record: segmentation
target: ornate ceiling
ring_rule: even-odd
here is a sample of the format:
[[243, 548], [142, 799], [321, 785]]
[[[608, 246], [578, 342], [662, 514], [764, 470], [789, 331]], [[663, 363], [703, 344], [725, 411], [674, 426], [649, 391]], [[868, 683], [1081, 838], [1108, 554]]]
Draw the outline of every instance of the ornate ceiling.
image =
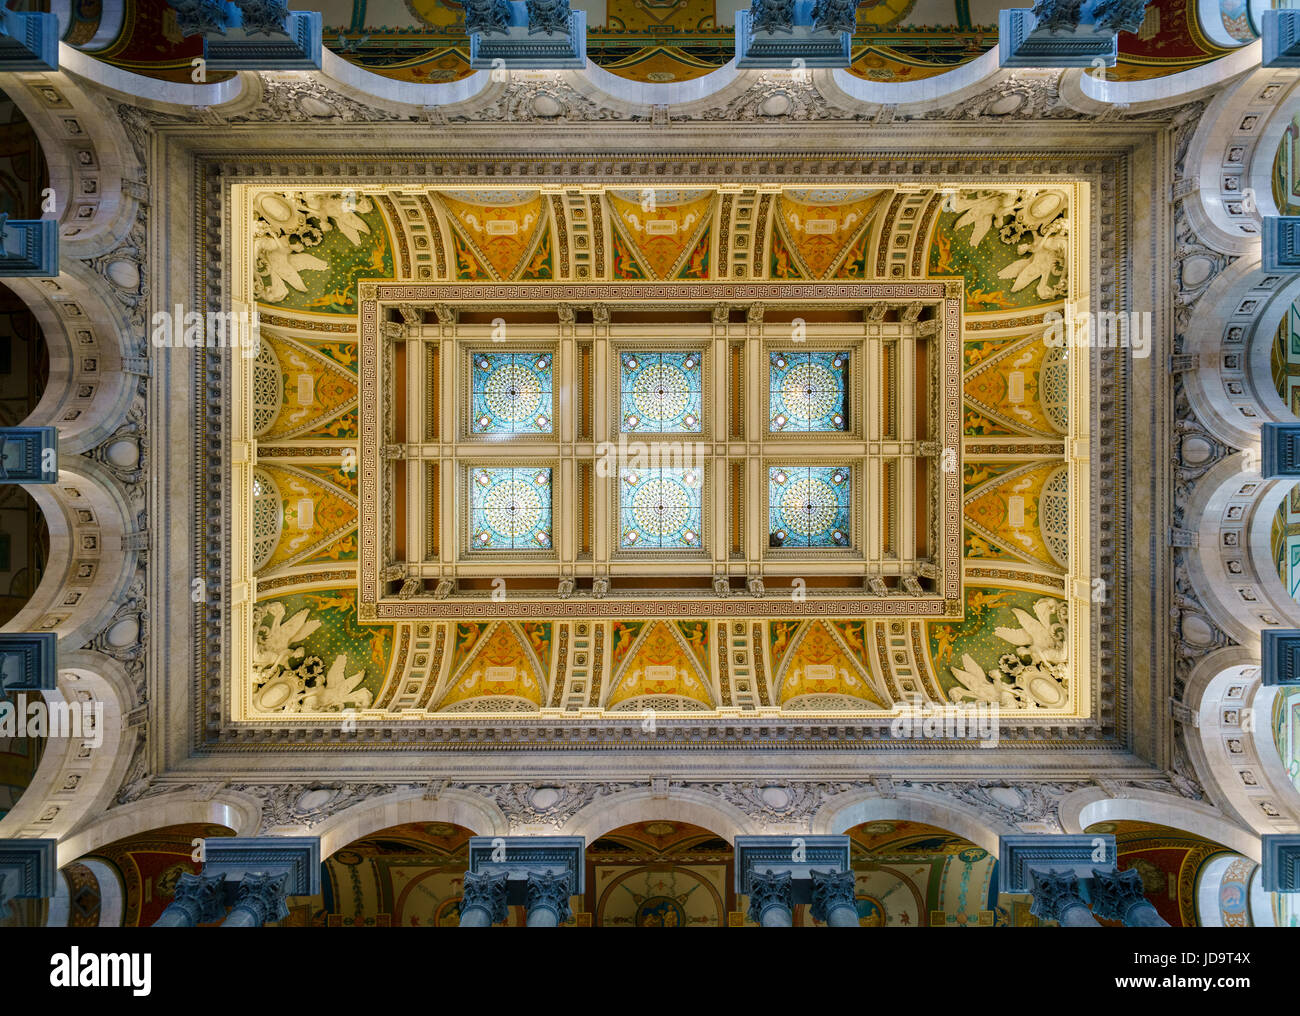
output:
[[[1089, 219], [1089, 184], [1065, 178], [1051, 184], [1000, 182], [998, 187], [733, 185], [685, 190], [551, 185], [545, 189], [408, 187], [235, 188], [237, 276], [259, 308], [262, 345], [244, 364], [243, 416], [232, 427], [250, 449], [235, 485], [245, 526], [232, 534], [233, 582], [257, 589], [251, 604], [235, 606], [245, 642], [230, 698], [237, 723], [420, 716], [430, 713], [761, 712], [892, 714], [959, 703], [1050, 717], [1095, 718], [1087, 633], [1092, 591], [1087, 532], [1072, 524], [1088, 494], [1083, 360], [1042, 341], [1044, 321], [1090, 288], [1079, 226]], [[640, 529], [603, 535], [625, 493], [600, 460], [612, 454], [624, 468], [642, 440], [607, 411], [616, 347], [647, 357], [688, 344], [704, 361], [702, 508], [684, 540], [626, 553]], [[838, 433], [779, 434], [767, 388], [780, 391], [785, 361], [806, 343], [865, 364], [847, 383], [854, 407]], [[791, 464], [813, 454], [846, 476], [842, 547], [770, 547]], [[483, 358], [493, 345], [530, 364], [526, 382], [548, 399], [527, 433], [476, 434], [477, 394], [458, 357]], [[542, 521], [478, 565], [476, 483], [504, 473]]]
[[[1109, 72], [998, 67], [991, 7], [863, 2], [850, 70], [744, 70], [731, 65], [733, 9], [698, 2], [589, 5], [585, 69], [467, 74], [459, 7], [434, 1], [331, 3], [320, 69], [188, 77], [194, 50], [161, 0], [124, 4], [120, 26], [85, 4], [63, 18], [60, 70], [13, 77], [12, 98], [40, 143], [13, 129], [14, 211], [53, 188], [61, 256], [56, 277], [9, 280], [50, 352], [18, 369], [49, 383], [8, 422], [58, 427], [60, 480], [32, 493], [49, 534], [11, 630], [58, 634], [60, 693], [106, 706], [98, 744], [0, 736], [0, 818], [9, 836], [57, 839], [72, 899], [94, 923], [95, 886], [128, 885], [125, 921], [148, 923], [203, 833], [319, 837], [329, 883], [322, 897], [296, 902], [292, 924], [440, 923], [450, 916], [468, 835], [585, 836], [591, 867], [578, 915], [593, 924], [737, 924], [730, 845], [741, 834], [850, 834], [862, 921], [892, 925], [1027, 924], [1024, 901], [995, 899], [993, 852], [1008, 833], [1112, 833], [1169, 922], [1247, 921], [1261, 833], [1294, 831], [1300, 720], [1295, 694], [1260, 688], [1260, 630], [1300, 626], [1300, 500], [1258, 469], [1260, 421], [1288, 421], [1300, 399], [1299, 282], [1260, 263], [1260, 236], [1299, 205], [1293, 70], [1263, 68], [1244, 6], [1157, 0]], [[1131, 343], [1060, 344], [1105, 337], [1122, 314]]]

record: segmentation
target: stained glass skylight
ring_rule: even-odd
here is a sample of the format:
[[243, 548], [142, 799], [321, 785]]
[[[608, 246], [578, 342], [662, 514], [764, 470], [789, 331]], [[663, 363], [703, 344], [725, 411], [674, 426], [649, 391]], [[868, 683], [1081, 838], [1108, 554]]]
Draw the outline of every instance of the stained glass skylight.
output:
[[799, 432], [838, 432], [848, 430], [847, 386], [850, 354], [846, 351], [822, 351], [802, 352], [772, 351], [769, 357], [770, 392], [769, 397], [770, 431], [774, 433]]
[[471, 429], [474, 434], [545, 434], [553, 431], [553, 356], [549, 353], [522, 353], [476, 352], [471, 355], [472, 390]]
[[553, 544], [552, 517], [552, 478], [550, 468], [513, 468], [473, 467], [469, 472], [471, 520], [470, 543], [473, 550], [506, 551], [550, 551]]
[[703, 481], [701, 470], [693, 468], [660, 468], [642, 469], [622, 468], [619, 475], [620, 544], [623, 549], [697, 549], [701, 547], [701, 496]]
[[848, 548], [850, 544], [851, 471], [847, 466], [779, 467], [769, 468], [769, 542], [772, 547], [807, 548]]
[[675, 352], [625, 352], [621, 354], [620, 388], [621, 408], [620, 430], [625, 433], [656, 432], [697, 433], [701, 431], [702, 400], [701, 377], [702, 354], [697, 351]]

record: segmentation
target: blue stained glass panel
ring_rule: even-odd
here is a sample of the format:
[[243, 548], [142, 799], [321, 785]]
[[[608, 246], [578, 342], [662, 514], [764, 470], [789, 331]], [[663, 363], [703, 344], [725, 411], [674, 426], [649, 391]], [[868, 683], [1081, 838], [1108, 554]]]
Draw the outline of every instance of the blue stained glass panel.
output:
[[513, 468], [475, 467], [469, 471], [471, 521], [470, 538], [471, 549], [493, 551], [551, 551], [553, 543], [551, 470], [547, 468]]
[[769, 518], [770, 546], [777, 547], [818, 548], [846, 548], [850, 545], [851, 471], [847, 466], [780, 467], [769, 468]]
[[701, 499], [703, 480], [700, 469], [653, 468], [649, 469], [622, 468], [619, 475], [620, 545], [624, 550], [647, 549], [697, 549], [702, 546], [701, 529]]
[[799, 432], [839, 432], [848, 430], [848, 382], [850, 357], [848, 351], [774, 352], [769, 357], [769, 397], [770, 431], [774, 433]]
[[620, 357], [621, 433], [653, 432], [700, 433], [702, 428], [702, 394], [701, 373], [702, 355], [699, 351], [645, 353], [624, 351]]
[[520, 353], [476, 352], [471, 354], [471, 431], [475, 434], [545, 434], [553, 431], [553, 356], [549, 353]]

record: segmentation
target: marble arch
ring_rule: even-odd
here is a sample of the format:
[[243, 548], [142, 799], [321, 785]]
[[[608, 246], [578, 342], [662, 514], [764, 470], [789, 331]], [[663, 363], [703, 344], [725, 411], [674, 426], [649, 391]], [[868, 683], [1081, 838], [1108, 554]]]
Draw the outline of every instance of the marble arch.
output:
[[[79, 78], [63, 74], [31, 73], [11, 78], [6, 91], [36, 132], [47, 161], [55, 205], [53, 215], [60, 223], [60, 241], [66, 254], [90, 258], [110, 250], [130, 230], [145, 194], [139, 163], [120, 121], [112, 113], [109, 99], [86, 89]], [[60, 50], [71, 58], [73, 67], [90, 58], [64, 45]], [[94, 71], [103, 65], [95, 62]]]
[[1269, 364], [1274, 334], [1282, 317], [1300, 290], [1300, 282], [1278, 273], [1264, 273], [1257, 257], [1243, 257], [1227, 266], [1207, 284], [1203, 275], [1219, 260], [1209, 250], [1192, 252], [1181, 266], [1191, 289], [1199, 292], [1198, 312], [1189, 319], [1186, 337], [1185, 390], [1201, 422], [1217, 439], [1239, 449], [1257, 443], [1261, 422], [1288, 422], [1294, 418], [1273, 386]]
[[[14, 808], [0, 820], [0, 838], [49, 837], [60, 838], [60, 864], [73, 860], [81, 853], [72, 832], [95, 823], [95, 817], [106, 811], [126, 774], [137, 741], [138, 725], [127, 720], [134, 703], [134, 694], [125, 670], [118, 662], [95, 651], [81, 650], [62, 654], [57, 691], [45, 694], [46, 699], [95, 703], [103, 706], [100, 744], [84, 730], [85, 737], [48, 738], [35, 777]], [[115, 835], [95, 842], [108, 842]]]
[[882, 797], [877, 794], [861, 793], [854, 795], [842, 803], [837, 799], [817, 813], [812, 824], [814, 832], [841, 833], [861, 823], [880, 820], [908, 820], [942, 828], [961, 836], [997, 856], [998, 837], [1017, 830], [984, 814], [974, 808], [941, 795], [923, 791], [899, 791], [894, 797]]
[[[4, 628], [8, 631], [55, 631], [68, 646], [83, 646], [117, 613], [129, 608], [128, 588], [135, 579], [139, 553], [135, 517], [138, 510], [104, 464], [83, 458], [68, 459], [61, 463], [58, 483], [25, 486], [44, 514], [50, 533], [50, 558], [46, 572], [30, 601]], [[144, 626], [137, 609], [137, 627], [118, 649], [134, 646]], [[134, 593], [137, 603], [143, 590]]]
[[133, 338], [128, 311], [113, 295], [114, 288], [132, 299], [142, 294], [142, 279], [136, 277], [142, 266], [125, 254], [115, 260], [125, 266], [118, 274], [120, 284], [93, 272], [83, 261], [69, 261], [55, 279], [10, 278], [5, 284], [24, 301], [39, 323], [49, 353], [50, 377], [43, 397], [26, 422], [30, 425], [58, 425], [60, 432], [60, 450], [64, 453], [79, 453], [98, 446], [122, 424], [149, 368], [147, 357], [141, 356], [140, 339]]
[[350, 843], [394, 826], [418, 822], [448, 822], [468, 828], [476, 835], [508, 835], [511, 831], [509, 822], [499, 809], [476, 795], [454, 789], [441, 790], [434, 798], [424, 787], [388, 793], [359, 803], [340, 812], [311, 830], [312, 835], [320, 835], [322, 861]]
[[1106, 821], [1131, 821], [1148, 822], [1183, 830], [1214, 841], [1257, 861], [1260, 857], [1260, 844], [1257, 837], [1242, 829], [1222, 813], [1210, 806], [1164, 793], [1134, 789], [1122, 798], [1115, 798], [1098, 788], [1089, 788], [1074, 792], [1063, 800], [1060, 807], [1061, 820], [1066, 832], [1082, 833], [1095, 823]]
[[729, 841], [734, 841], [736, 836], [760, 831], [760, 827], [742, 811], [719, 798], [694, 789], [670, 786], [661, 790], [651, 788], [627, 790], [598, 798], [574, 814], [560, 830], [565, 835], [583, 835], [589, 843], [607, 832], [632, 823], [660, 820], [685, 822], [708, 829]]
[[[1260, 185], [1271, 179], [1271, 164], [1278, 140], [1296, 83], [1292, 74], [1282, 69], [1249, 69], [1247, 63], [1239, 80], [1229, 83], [1210, 103], [1191, 142], [1186, 160], [1191, 171], [1182, 185], [1192, 196], [1189, 213], [1203, 242], [1225, 253], [1247, 256], [1257, 250], [1259, 238], [1256, 215], [1269, 214], [1271, 185]], [[1254, 212], [1242, 200], [1247, 186], [1252, 189], [1259, 212]], [[1244, 60], [1244, 50], [1226, 60]]]
[[1230, 647], [1208, 655], [1191, 673], [1184, 702], [1195, 715], [1197, 725], [1192, 740], [1199, 771], [1206, 773], [1215, 800], [1258, 833], [1289, 833], [1300, 829], [1300, 797], [1283, 770], [1273, 740], [1271, 720], [1275, 689], [1262, 687], [1258, 662], [1246, 647]]
[[[1290, 479], [1261, 480], [1256, 466], [1247, 472], [1243, 454], [1227, 456], [1199, 477], [1188, 501], [1188, 527], [1199, 536], [1186, 557], [1191, 587], [1201, 598], [1201, 604], [1180, 604], [1194, 614], [1203, 611], [1225, 632], [1245, 644], [1258, 645], [1259, 632], [1265, 627], [1284, 627], [1300, 619], [1300, 606], [1289, 598], [1273, 566], [1270, 545], [1270, 531], [1275, 510], [1294, 485]], [[1208, 636], [1198, 631], [1192, 642], [1209, 646]]]
[[236, 835], [251, 836], [257, 833], [261, 805], [256, 799], [227, 791], [210, 798], [201, 797], [191, 791], [138, 801], [115, 808], [102, 818], [79, 829], [59, 844], [59, 864], [63, 865], [77, 860], [107, 844], [169, 826], [197, 823], [221, 825], [234, 830]]

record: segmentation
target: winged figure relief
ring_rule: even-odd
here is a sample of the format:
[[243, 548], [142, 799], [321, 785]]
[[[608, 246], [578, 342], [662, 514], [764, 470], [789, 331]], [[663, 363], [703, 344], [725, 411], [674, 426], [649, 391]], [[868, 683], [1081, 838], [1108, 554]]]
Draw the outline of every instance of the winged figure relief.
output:
[[320, 627], [321, 621], [308, 620], [309, 610], [305, 608], [284, 622], [285, 606], [280, 602], [273, 602], [268, 607], [265, 615], [271, 619], [271, 624], [258, 629], [253, 654], [253, 668], [259, 674], [264, 674], [268, 678], [289, 667], [291, 661], [302, 656], [305, 649], [292, 645], [307, 638]]
[[1011, 292], [1018, 292], [1037, 279], [1038, 283], [1036, 293], [1040, 299], [1047, 300], [1057, 293], [1058, 286], [1053, 285], [1050, 280], [1051, 275], [1060, 273], [1060, 267], [1064, 265], [1068, 243], [1067, 237], [1057, 234], [1037, 238], [1031, 243], [1020, 244], [1016, 250], [1021, 254], [1029, 254], [1029, 257], [1011, 263], [999, 272], [999, 279], [1014, 279]]
[[345, 675], [346, 665], [346, 655], [340, 654], [336, 658], [320, 684], [306, 691], [301, 700], [301, 709], [311, 712], [338, 712], [354, 704], [359, 708], [366, 708], [371, 704], [372, 696], [370, 690], [357, 688], [365, 678], [364, 670], [349, 676]]
[[969, 242], [972, 248], [978, 247], [984, 237], [994, 225], [1001, 226], [1004, 220], [1014, 216], [1021, 199], [1019, 193], [1007, 192], [978, 192], [974, 196], [956, 195], [951, 198], [951, 208], [963, 213], [955, 222], [955, 230], [973, 226]]
[[259, 236], [254, 242], [255, 255], [260, 263], [261, 274], [268, 278], [264, 283], [260, 277], [255, 288], [257, 297], [269, 303], [277, 303], [287, 298], [290, 288], [303, 293], [307, 288], [300, 275], [303, 270], [326, 270], [329, 266], [325, 261], [307, 253], [294, 251], [286, 238]]
[[354, 246], [360, 243], [361, 235], [371, 233], [370, 227], [357, 212], [371, 212], [373, 205], [368, 197], [353, 195], [308, 195], [304, 200], [308, 207], [322, 217], [331, 220]]

